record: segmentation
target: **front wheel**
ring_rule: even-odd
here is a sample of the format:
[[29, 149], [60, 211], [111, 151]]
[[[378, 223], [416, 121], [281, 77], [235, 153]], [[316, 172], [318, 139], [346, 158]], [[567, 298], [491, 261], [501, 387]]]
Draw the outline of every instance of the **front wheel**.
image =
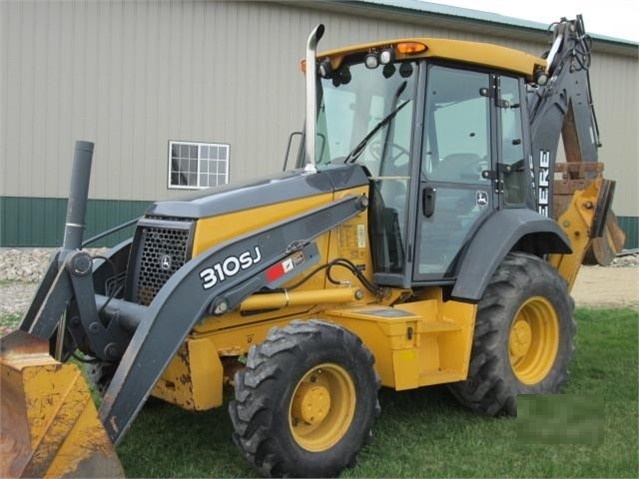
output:
[[357, 454], [371, 434], [373, 423], [380, 410], [377, 397], [380, 381], [373, 367], [373, 356], [357, 336], [334, 324], [314, 320], [305, 322], [296, 320], [284, 328], [273, 328], [263, 343], [250, 349], [245, 369], [237, 373], [235, 379], [235, 400], [230, 403], [229, 412], [234, 428], [234, 439], [246, 458], [265, 476], [318, 477], [335, 477], [345, 468], [354, 464]]
[[574, 306], [565, 282], [549, 264], [534, 256], [521, 253], [510, 253], [494, 274], [478, 307], [469, 371], [467, 380], [449, 385], [451, 391], [460, 402], [474, 410], [490, 415], [517, 415], [516, 399], [518, 394], [556, 394], [569, 377], [568, 367], [574, 352], [574, 340], [576, 325], [572, 315]]

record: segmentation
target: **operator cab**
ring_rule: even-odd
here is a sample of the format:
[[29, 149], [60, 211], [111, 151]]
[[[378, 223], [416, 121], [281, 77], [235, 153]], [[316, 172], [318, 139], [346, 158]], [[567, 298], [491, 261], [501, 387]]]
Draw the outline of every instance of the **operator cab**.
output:
[[535, 207], [530, 186], [529, 141], [522, 116], [525, 94], [524, 77], [488, 68], [430, 58], [403, 58], [401, 62], [383, 54], [384, 49], [363, 52], [321, 59], [317, 89], [318, 103], [316, 150], [316, 165], [318, 170], [345, 164], [357, 164], [365, 167], [371, 183], [370, 227], [375, 279], [381, 285], [408, 287], [423, 284], [452, 284], [467, 244], [479, 227], [498, 208]]

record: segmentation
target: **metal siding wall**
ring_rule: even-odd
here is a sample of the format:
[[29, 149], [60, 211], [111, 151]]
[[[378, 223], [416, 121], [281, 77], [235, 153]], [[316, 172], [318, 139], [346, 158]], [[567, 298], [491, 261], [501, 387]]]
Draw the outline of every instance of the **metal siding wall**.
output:
[[9, 155], [8, 138], [7, 134], [8, 130], [7, 123], [9, 108], [8, 104], [9, 100], [9, 89], [8, 85], [9, 71], [9, 18], [7, 4], [0, 2], [0, 197], [6, 190], [7, 181], [7, 176], [6, 166]]
[[593, 98], [600, 127], [602, 147], [599, 160], [605, 163], [605, 176], [617, 181], [613, 207], [616, 214], [623, 216], [639, 216], [639, 103], [638, 96], [639, 74], [639, 61], [609, 55], [594, 55], [591, 70], [591, 78], [593, 93]]
[[[48, 246], [52, 247], [61, 245], [63, 237], [67, 203], [67, 199], [10, 197], [1, 197], [0, 202], [0, 247]], [[145, 202], [108, 200], [89, 200], [87, 208], [86, 228], [84, 238], [86, 240], [95, 235], [142, 215], [150, 203]], [[96, 242], [93, 246], [112, 246], [132, 235], [134, 227], [129, 227]]]
[[353, 17], [311, 11], [269, 3], [231, 2], [159, 2], [11, 1], [2, 4], [7, 60], [3, 62], [3, 141], [3, 195], [66, 197], [74, 139], [96, 141], [91, 198], [150, 199], [179, 195], [183, 192], [166, 190], [168, 140], [217, 141], [231, 143], [231, 180], [238, 180], [271, 172], [281, 166], [288, 133], [301, 127], [303, 120], [303, 77], [298, 69], [309, 30], [317, 23], [325, 22], [329, 31], [321, 47], [325, 49], [376, 38], [418, 35], [449, 36], [447, 31]]
[[[435, 36], [498, 43], [538, 54], [548, 46], [488, 34], [482, 35], [373, 18], [304, 9], [291, 5], [252, 2], [126, 1], [11, 1], [2, 3], [2, 125], [1, 135], [2, 195], [66, 197], [74, 139], [96, 141], [91, 197], [131, 200], [158, 199], [180, 195], [184, 191], [167, 190], [167, 152], [169, 139], [231, 143], [231, 182], [280, 169], [289, 132], [303, 126], [304, 82], [299, 67], [308, 33], [320, 21], [328, 27], [320, 50], [383, 38], [414, 36]], [[639, 212], [636, 193], [637, 167], [637, 61], [600, 54], [593, 63], [593, 85], [604, 145], [601, 155], [609, 175], [619, 179], [615, 211], [621, 215], [636, 216]]]

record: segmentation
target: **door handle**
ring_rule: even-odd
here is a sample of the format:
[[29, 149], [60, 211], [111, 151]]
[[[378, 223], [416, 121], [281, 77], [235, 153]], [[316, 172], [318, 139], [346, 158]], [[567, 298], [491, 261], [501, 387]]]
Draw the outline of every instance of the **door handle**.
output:
[[423, 193], [422, 199], [423, 213], [426, 218], [430, 218], [434, 212], [436, 196], [436, 188], [428, 186], [429, 187], [424, 188]]

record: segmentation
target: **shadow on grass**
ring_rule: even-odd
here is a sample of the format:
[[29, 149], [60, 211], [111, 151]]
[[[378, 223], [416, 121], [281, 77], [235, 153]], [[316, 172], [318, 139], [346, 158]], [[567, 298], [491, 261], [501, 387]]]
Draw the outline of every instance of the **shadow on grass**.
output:
[[203, 412], [188, 412], [158, 400], [145, 407], [136, 420], [125, 439], [118, 449], [127, 477], [257, 477], [253, 470], [244, 459], [231, 440], [232, 426], [227, 413], [226, 402], [223, 407]]

